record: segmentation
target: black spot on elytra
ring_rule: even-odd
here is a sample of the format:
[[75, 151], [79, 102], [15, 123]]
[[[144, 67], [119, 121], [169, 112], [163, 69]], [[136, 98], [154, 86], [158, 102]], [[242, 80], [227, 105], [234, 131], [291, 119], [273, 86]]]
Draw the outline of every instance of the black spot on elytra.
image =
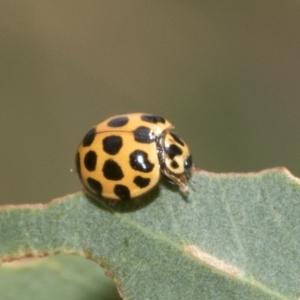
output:
[[173, 169], [177, 169], [179, 167], [178, 163], [174, 160], [172, 160], [171, 165], [171, 166]]
[[117, 184], [114, 189], [114, 191], [115, 195], [119, 197], [122, 200], [130, 200], [130, 191], [127, 186], [123, 185], [121, 185]]
[[163, 124], [165, 123], [165, 119], [159, 116], [153, 115], [142, 115], [141, 117], [141, 121], [142, 120], [146, 122], [153, 123], [157, 124], [155, 123], [163, 123]]
[[192, 161], [192, 157], [190, 154], [184, 163], [184, 168], [187, 173], [190, 173], [191, 171], [192, 165], [193, 165]]
[[130, 119], [126, 116], [121, 116], [110, 120], [107, 125], [109, 126], [107, 127], [121, 127], [127, 124], [129, 120]]
[[138, 187], [143, 188], [147, 187], [150, 183], [150, 179], [149, 178], [145, 178], [141, 176], [137, 176], [134, 178], [134, 182]]
[[85, 168], [89, 171], [94, 171], [96, 169], [97, 159], [97, 153], [91, 150], [85, 155], [84, 160], [84, 164]]
[[87, 182], [89, 186], [95, 193], [96, 194], [100, 196], [102, 193], [102, 186], [100, 182], [94, 179], [89, 177], [88, 179], [87, 177]]
[[78, 174], [81, 180], [81, 172], [80, 159], [80, 155], [78, 151], [76, 154], [75, 160], [76, 168]]
[[182, 155], [182, 153], [183, 153], [181, 148], [180, 148], [176, 145], [175, 144], [171, 144], [166, 150], [166, 152], [169, 156], [171, 159], [175, 159], [173, 158], [178, 155]]
[[142, 143], [150, 143], [155, 141], [155, 137], [150, 128], [142, 126], [141, 126], [134, 130], [133, 134], [136, 141]]
[[148, 158], [148, 154], [145, 152], [141, 150], [136, 150], [130, 154], [130, 164], [133, 169], [139, 171], [147, 173], [152, 171], [154, 167], [154, 164], [149, 161]]
[[102, 171], [103, 171], [103, 174], [106, 179], [115, 181], [120, 180], [124, 177], [124, 175], [121, 168], [118, 163], [111, 159], [109, 159], [105, 161]]
[[174, 133], [170, 133], [170, 134], [176, 142], [180, 144], [182, 146], [184, 146], [184, 142], [175, 134]]
[[113, 136], [109, 136], [103, 139], [102, 143], [103, 145], [103, 149], [107, 154], [114, 155], [118, 153], [122, 146], [123, 145], [122, 138], [119, 136], [111, 135]]
[[84, 147], [90, 146], [93, 142], [96, 134], [96, 128], [92, 128], [85, 136], [83, 139], [82, 144], [83, 148]]

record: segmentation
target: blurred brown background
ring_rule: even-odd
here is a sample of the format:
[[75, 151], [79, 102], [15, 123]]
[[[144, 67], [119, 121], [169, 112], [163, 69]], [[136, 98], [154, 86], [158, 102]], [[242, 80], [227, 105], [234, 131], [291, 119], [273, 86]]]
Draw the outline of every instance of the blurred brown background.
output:
[[300, 1], [240, 1], [135, 1], [43, 1], [39, 0], [5, 1], [1, 2], [0, 21], [0, 115], [1, 119], [0, 186], [0, 203], [46, 202], [54, 198], [80, 190], [81, 186], [76, 174], [69, 171], [74, 165], [74, 155], [79, 142], [90, 127], [108, 116], [129, 112], [147, 112], [162, 115], [176, 125], [176, 132], [189, 144], [196, 164], [203, 169], [215, 172], [246, 172], [284, 165], [296, 176], [300, 176], [300, 141], [299, 137], [300, 113]]

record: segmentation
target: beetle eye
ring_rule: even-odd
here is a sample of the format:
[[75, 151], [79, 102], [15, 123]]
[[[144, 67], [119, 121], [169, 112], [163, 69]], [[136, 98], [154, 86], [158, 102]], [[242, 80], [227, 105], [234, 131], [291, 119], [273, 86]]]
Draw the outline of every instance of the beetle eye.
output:
[[192, 161], [192, 157], [190, 154], [186, 160], [185, 160], [184, 164], [184, 168], [186, 173], [190, 173], [191, 172], [192, 164], [193, 164]]

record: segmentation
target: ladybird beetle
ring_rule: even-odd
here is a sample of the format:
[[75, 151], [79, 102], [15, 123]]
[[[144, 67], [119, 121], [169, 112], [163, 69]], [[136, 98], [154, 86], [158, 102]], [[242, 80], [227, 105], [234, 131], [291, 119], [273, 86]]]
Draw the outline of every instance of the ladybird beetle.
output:
[[151, 189], [159, 182], [161, 173], [165, 175], [169, 181], [177, 185], [183, 192], [188, 193], [188, 187], [186, 183], [191, 174], [192, 166], [192, 158], [187, 145], [178, 136], [171, 132], [173, 126], [165, 119], [156, 115], [139, 113], [134, 113], [110, 117], [95, 126], [86, 134], [78, 148], [76, 156], [76, 163], [77, 169], [80, 179], [87, 190], [96, 195], [115, 200], [127, 200], [142, 195]]

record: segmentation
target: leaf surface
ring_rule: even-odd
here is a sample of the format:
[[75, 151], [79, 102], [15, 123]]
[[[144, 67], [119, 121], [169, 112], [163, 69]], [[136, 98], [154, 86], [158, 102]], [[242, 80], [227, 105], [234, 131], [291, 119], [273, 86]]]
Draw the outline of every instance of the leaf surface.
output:
[[99, 263], [114, 280], [125, 299], [300, 299], [300, 181], [284, 169], [271, 169], [259, 173], [239, 174], [216, 174], [204, 172], [195, 172], [190, 187], [190, 195], [186, 197], [165, 182], [159, 188], [135, 201], [112, 204], [91, 198], [82, 192], [58, 199], [46, 205], [36, 205], [5, 207], [0, 211], [0, 255], [3, 261], [33, 255], [45, 255], [57, 253], [74, 253], [91, 259]]
[[69, 300], [97, 300], [101, 299], [110, 300], [120, 300], [113, 282], [109, 278], [105, 276], [98, 264], [78, 256], [64, 255], [56, 255], [42, 259], [32, 258], [6, 263], [0, 269], [0, 299], [10, 300], [11, 299], [25, 300], [29, 299], [48, 300], [55, 300], [60, 299]]

